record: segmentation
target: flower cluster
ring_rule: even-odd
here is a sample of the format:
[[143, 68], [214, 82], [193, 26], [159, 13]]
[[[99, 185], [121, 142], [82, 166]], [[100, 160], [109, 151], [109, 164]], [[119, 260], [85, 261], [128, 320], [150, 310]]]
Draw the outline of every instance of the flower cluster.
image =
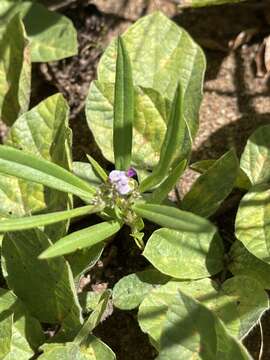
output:
[[111, 171], [109, 175], [109, 180], [111, 184], [113, 184], [116, 189], [120, 195], [127, 195], [131, 193], [134, 189], [134, 184], [133, 180], [131, 180], [132, 177], [136, 175], [136, 171], [132, 168], [131, 167], [128, 171], [124, 171], [116, 170]]

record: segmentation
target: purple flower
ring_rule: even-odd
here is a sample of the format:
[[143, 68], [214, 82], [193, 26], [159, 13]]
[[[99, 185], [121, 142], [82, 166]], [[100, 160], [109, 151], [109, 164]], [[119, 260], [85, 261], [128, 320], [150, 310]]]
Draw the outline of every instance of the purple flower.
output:
[[130, 187], [129, 182], [129, 177], [125, 171], [114, 170], [110, 172], [109, 177], [110, 182], [114, 185], [116, 189], [121, 195], [125, 195], [129, 194], [132, 190], [132, 187]]

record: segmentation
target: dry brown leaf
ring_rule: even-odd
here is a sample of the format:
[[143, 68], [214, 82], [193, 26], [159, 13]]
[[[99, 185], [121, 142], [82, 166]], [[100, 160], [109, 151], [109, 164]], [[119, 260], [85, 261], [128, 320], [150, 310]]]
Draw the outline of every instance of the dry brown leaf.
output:
[[270, 36], [269, 36], [264, 39], [265, 46], [264, 57], [264, 62], [266, 70], [267, 74], [268, 73], [270, 72]]
[[265, 42], [263, 42], [260, 46], [258, 50], [255, 58], [256, 68], [257, 69], [256, 74], [257, 77], [264, 77], [266, 73], [265, 63], [264, 59], [265, 47]]
[[147, 13], [151, 13], [155, 11], [160, 11], [162, 12], [169, 17], [170, 17], [174, 16], [177, 12], [177, 8], [176, 4], [170, 1], [166, 0], [148, 0], [149, 4], [148, 6]]
[[141, 13], [143, 9], [144, 9], [148, 2], [147, 0], [113, 0], [115, 1], [107, 0], [90, 0], [89, 3], [95, 5], [98, 9], [100, 11], [106, 14], [111, 14], [124, 18], [128, 20], [136, 20], [142, 15]]
[[255, 35], [259, 32], [259, 28], [249, 28], [239, 33], [235, 39], [229, 42], [229, 47], [233, 50], [235, 50], [243, 45], [248, 43], [254, 36]]

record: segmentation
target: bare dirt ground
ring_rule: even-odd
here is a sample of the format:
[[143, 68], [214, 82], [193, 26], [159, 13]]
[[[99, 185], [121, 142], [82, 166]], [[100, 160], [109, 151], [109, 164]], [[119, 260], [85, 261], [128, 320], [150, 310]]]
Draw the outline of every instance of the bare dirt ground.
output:
[[[112, 37], [121, 32], [140, 16], [158, 9], [164, 11], [176, 22], [190, 32], [206, 51], [207, 67], [203, 101], [200, 114], [200, 129], [194, 146], [193, 160], [217, 158], [232, 146], [236, 148], [239, 154], [252, 131], [260, 125], [270, 122], [269, 76], [258, 77], [255, 62], [256, 55], [264, 38], [270, 30], [268, 19], [270, 11], [270, 3], [261, 1], [212, 8], [180, 11], [170, 0], [143, 1], [145, 0], [88, 1], [70, 0], [56, 3], [54, 7], [71, 18], [77, 28], [80, 47], [78, 56], [63, 61], [50, 64], [44, 64], [35, 69], [36, 80], [36, 94], [44, 93], [44, 85], [48, 94], [57, 90], [65, 95], [71, 105], [71, 123], [74, 133], [74, 159], [83, 159], [85, 152], [91, 152], [101, 158], [86, 124], [83, 111], [85, 98], [91, 81], [95, 76], [97, 62]], [[155, 358], [155, 351], [149, 344], [147, 337], [141, 333], [136, 321], [136, 313], [116, 311], [97, 329], [97, 334], [115, 351], [119, 360], [149, 360]], [[111, 261], [95, 281], [114, 283], [122, 274], [132, 272], [139, 256], [119, 239], [118, 249], [111, 257]], [[251, 42], [242, 45], [236, 50], [230, 50], [228, 44], [234, 40], [239, 33], [248, 29], [256, 29], [256, 33]], [[258, 327], [244, 340], [254, 359], [258, 359], [260, 348], [260, 335]], [[266, 314], [263, 318], [265, 344], [264, 355], [261, 360], [270, 360], [270, 318]], [[194, 181], [195, 175], [189, 170], [180, 185], [181, 193], [185, 192]], [[38, 94], [31, 102], [36, 103], [40, 98]]]

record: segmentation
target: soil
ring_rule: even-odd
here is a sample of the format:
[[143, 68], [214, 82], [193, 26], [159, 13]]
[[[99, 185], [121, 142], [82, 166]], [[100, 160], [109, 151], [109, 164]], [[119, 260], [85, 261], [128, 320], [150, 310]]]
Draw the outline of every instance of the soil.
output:
[[[54, 1], [54, 7], [72, 19], [78, 32], [79, 46], [79, 55], [63, 61], [35, 66], [34, 75], [37, 97], [32, 99], [32, 105], [42, 98], [57, 90], [64, 94], [71, 107], [71, 124], [74, 134], [74, 159], [83, 161], [85, 152], [93, 154], [106, 165], [106, 161], [102, 157], [86, 124], [83, 108], [90, 82], [95, 78], [97, 62], [112, 37], [126, 29], [137, 18], [156, 9], [160, 9], [169, 15], [176, 22], [187, 30], [204, 48], [207, 59], [207, 68], [203, 102], [200, 114], [200, 128], [195, 143], [192, 157], [193, 161], [218, 157], [233, 146], [239, 155], [248, 137], [255, 128], [270, 121], [269, 76], [257, 77], [255, 59], [262, 42], [269, 28], [267, 17], [270, 12], [270, 3], [260, 1], [201, 9], [179, 10], [173, 2], [168, 0], [122, 1], [117, 0], [105, 1], [93, 1]], [[155, 351], [144, 334], [140, 330], [136, 321], [136, 313], [116, 310], [96, 329], [96, 334], [114, 350], [118, 360], [149, 360], [155, 358]], [[94, 288], [98, 285], [111, 287], [119, 278], [127, 274], [144, 268], [146, 264], [141, 258], [128, 237], [123, 234], [106, 251], [101, 261], [91, 274], [90, 287]], [[258, 360], [260, 349], [260, 330], [256, 327], [244, 342], [254, 358]], [[229, 43], [234, 41], [239, 33], [250, 28], [257, 30], [251, 42], [242, 44], [237, 50], [230, 50]], [[265, 346], [262, 360], [270, 359], [270, 316], [265, 314], [262, 320]], [[197, 175], [189, 170], [179, 185], [180, 194], [186, 193]], [[226, 212], [218, 220], [223, 230], [229, 232], [226, 236], [233, 237], [233, 224], [226, 230]]]

